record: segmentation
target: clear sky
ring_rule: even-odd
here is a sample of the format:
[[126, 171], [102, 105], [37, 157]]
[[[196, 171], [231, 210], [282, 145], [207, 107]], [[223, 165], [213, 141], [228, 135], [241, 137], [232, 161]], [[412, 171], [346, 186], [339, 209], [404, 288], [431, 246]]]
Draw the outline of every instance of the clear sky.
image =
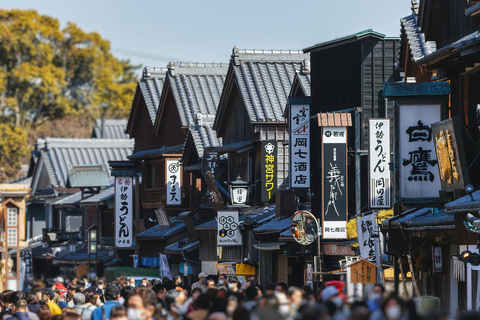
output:
[[371, 28], [388, 36], [400, 36], [400, 19], [410, 14], [411, 0], [273, 0], [269, 1], [255, 0], [78, 0], [0, 0], [0, 8], [35, 9], [42, 14], [58, 18], [63, 26], [68, 22], [73, 22], [86, 31], [96, 31], [111, 42], [113, 54], [122, 59], [130, 59], [133, 63], [154, 67], [163, 67], [170, 61], [201, 62], [228, 62], [233, 46], [243, 49], [302, 49], [311, 45], [347, 35]]

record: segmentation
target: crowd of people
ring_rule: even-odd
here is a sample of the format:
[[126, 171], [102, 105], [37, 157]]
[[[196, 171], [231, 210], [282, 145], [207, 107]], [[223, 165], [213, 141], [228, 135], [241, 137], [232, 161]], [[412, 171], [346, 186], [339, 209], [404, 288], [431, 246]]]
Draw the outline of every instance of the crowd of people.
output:
[[[382, 285], [375, 285], [372, 292], [367, 300], [346, 303], [347, 299], [343, 294], [343, 283], [336, 281], [326, 282], [318, 292], [314, 292], [310, 286], [296, 287], [288, 287], [286, 283], [270, 284], [264, 288], [259, 285], [255, 276], [242, 283], [235, 277], [228, 277], [224, 274], [209, 278], [205, 273], [199, 273], [197, 282], [190, 286], [183, 282], [183, 277], [177, 276], [172, 280], [167, 278], [162, 281], [144, 279], [137, 286], [134, 278], [119, 277], [115, 282], [107, 283], [103, 279], [93, 280], [89, 283], [86, 279], [65, 280], [59, 277], [54, 280], [32, 283], [26, 292], [6, 290], [0, 293], [1, 319], [40, 320], [60, 319], [65, 320], [141, 320], [161, 319], [172, 320], [249, 320], [321, 320], [325, 319], [378, 320], [430, 319], [435, 320], [449, 319], [447, 314], [438, 310], [425, 315], [419, 315], [413, 301], [406, 302], [393, 293], [387, 294]], [[480, 313], [463, 313], [457, 317], [462, 320], [480, 319]]]

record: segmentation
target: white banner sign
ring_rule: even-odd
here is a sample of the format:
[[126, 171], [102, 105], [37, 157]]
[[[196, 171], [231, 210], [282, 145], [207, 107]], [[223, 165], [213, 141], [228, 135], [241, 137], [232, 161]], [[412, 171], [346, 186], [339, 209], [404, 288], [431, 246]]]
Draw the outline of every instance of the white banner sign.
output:
[[309, 132], [310, 120], [310, 105], [295, 105], [291, 104], [289, 113], [290, 115], [290, 143], [289, 147], [290, 157], [290, 184], [292, 188], [310, 188], [310, 136]]
[[132, 226], [133, 216], [133, 178], [131, 177], [115, 177], [115, 246], [122, 248], [129, 248], [133, 246], [132, 236], [133, 230]]
[[389, 164], [390, 160], [390, 145], [391, 141], [390, 132], [390, 119], [369, 119], [369, 174], [370, 172], [369, 180], [370, 208], [391, 208], [391, 184]]
[[172, 280], [173, 280], [170, 270], [168, 262], [168, 259], [166, 255], [160, 253], [160, 274], [162, 278], [166, 277]]
[[431, 124], [441, 120], [441, 105], [399, 105], [399, 112], [398, 136], [399, 140], [399, 194], [400, 198], [435, 198], [439, 197], [439, 191], [441, 187], [438, 165], [431, 129]]
[[166, 160], [166, 179], [167, 183], [166, 192], [166, 205], [181, 205], [181, 170], [182, 168], [179, 160]]
[[242, 239], [240, 230], [239, 226], [239, 222], [238, 211], [218, 211], [217, 228], [217, 242], [218, 246], [242, 246]]
[[379, 251], [379, 246], [378, 227], [376, 223], [376, 215], [377, 214], [373, 213], [368, 215], [357, 217], [356, 221], [357, 227], [357, 234], [361, 257], [370, 261], [378, 263]]
[[433, 263], [434, 263], [433, 267], [433, 271], [436, 272], [442, 272], [443, 270], [442, 252], [441, 247], [432, 247]]

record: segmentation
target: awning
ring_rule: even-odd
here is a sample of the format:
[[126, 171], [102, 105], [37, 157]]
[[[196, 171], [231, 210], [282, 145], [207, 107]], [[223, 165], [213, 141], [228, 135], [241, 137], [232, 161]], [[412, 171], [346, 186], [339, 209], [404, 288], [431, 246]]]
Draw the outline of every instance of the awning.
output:
[[183, 152], [184, 146], [183, 144], [179, 145], [154, 149], [141, 151], [134, 153], [127, 157], [131, 160], [145, 160], [152, 159], [164, 156], [164, 155], [173, 154], [179, 154]]
[[268, 222], [264, 223], [253, 229], [253, 232], [256, 234], [278, 233], [280, 233], [290, 228], [291, 221], [291, 217], [282, 217], [283, 219], [278, 220], [275, 218], [272, 220]]
[[82, 199], [82, 192], [78, 192], [71, 195], [64, 197], [62, 195], [62, 198], [52, 203], [53, 206], [63, 207], [66, 206], [74, 206], [79, 203]]
[[186, 226], [182, 218], [178, 217], [171, 217], [169, 223], [170, 221], [170, 226], [160, 225], [156, 225], [138, 234], [137, 237], [138, 240], [150, 240], [165, 239], [185, 230], [186, 230]]
[[465, 213], [475, 213], [480, 211], [480, 190], [475, 192], [470, 195], [464, 196], [446, 204], [445, 205], [445, 212], [450, 214]]
[[114, 187], [113, 185], [103, 190], [97, 194], [80, 201], [80, 206], [104, 205], [114, 201]]
[[239, 154], [253, 149], [254, 148], [253, 143], [252, 141], [244, 141], [240, 142], [235, 142], [219, 147], [218, 147], [213, 150], [217, 152], [220, 154], [236, 151], [238, 155]]
[[[88, 262], [88, 253], [86, 249], [84, 249], [74, 252], [70, 252], [64, 255], [52, 257], [53, 263], [54, 265], [63, 264], [74, 264], [76, 265], [86, 263]], [[97, 262], [104, 262], [110, 260], [114, 258], [113, 249], [109, 249], [101, 249], [97, 250]], [[95, 258], [95, 254], [91, 254], [91, 261], [93, 262]]]
[[265, 243], [253, 244], [254, 248], [263, 251], [271, 251], [280, 250], [282, 245], [283, 246], [287, 244], [284, 242], [269, 242]]
[[440, 210], [433, 208], [423, 208], [403, 215], [394, 217], [384, 221], [382, 224], [382, 228], [388, 228], [389, 226], [395, 228], [402, 228], [403, 230], [414, 231], [437, 230], [454, 230], [454, 215], [446, 213], [445, 210]]

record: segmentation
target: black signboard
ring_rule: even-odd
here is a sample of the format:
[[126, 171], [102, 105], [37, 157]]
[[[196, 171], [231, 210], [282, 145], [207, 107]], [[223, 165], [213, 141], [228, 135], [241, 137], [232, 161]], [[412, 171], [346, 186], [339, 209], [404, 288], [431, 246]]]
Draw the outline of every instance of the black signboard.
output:
[[216, 173], [220, 168], [220, 161], [218, 152], [214, 151], [216, 149], [213, 147], [208, 147], [203, 150], [205, 151], [204, 152], [202, 162], [202, 171], [210, 171], [213, 177], [216, 177]]
[[269, 202], [274, 195], [277, 189], [277, 141], [262, 141], [261, 160], [261, 198], [262, 202]]

